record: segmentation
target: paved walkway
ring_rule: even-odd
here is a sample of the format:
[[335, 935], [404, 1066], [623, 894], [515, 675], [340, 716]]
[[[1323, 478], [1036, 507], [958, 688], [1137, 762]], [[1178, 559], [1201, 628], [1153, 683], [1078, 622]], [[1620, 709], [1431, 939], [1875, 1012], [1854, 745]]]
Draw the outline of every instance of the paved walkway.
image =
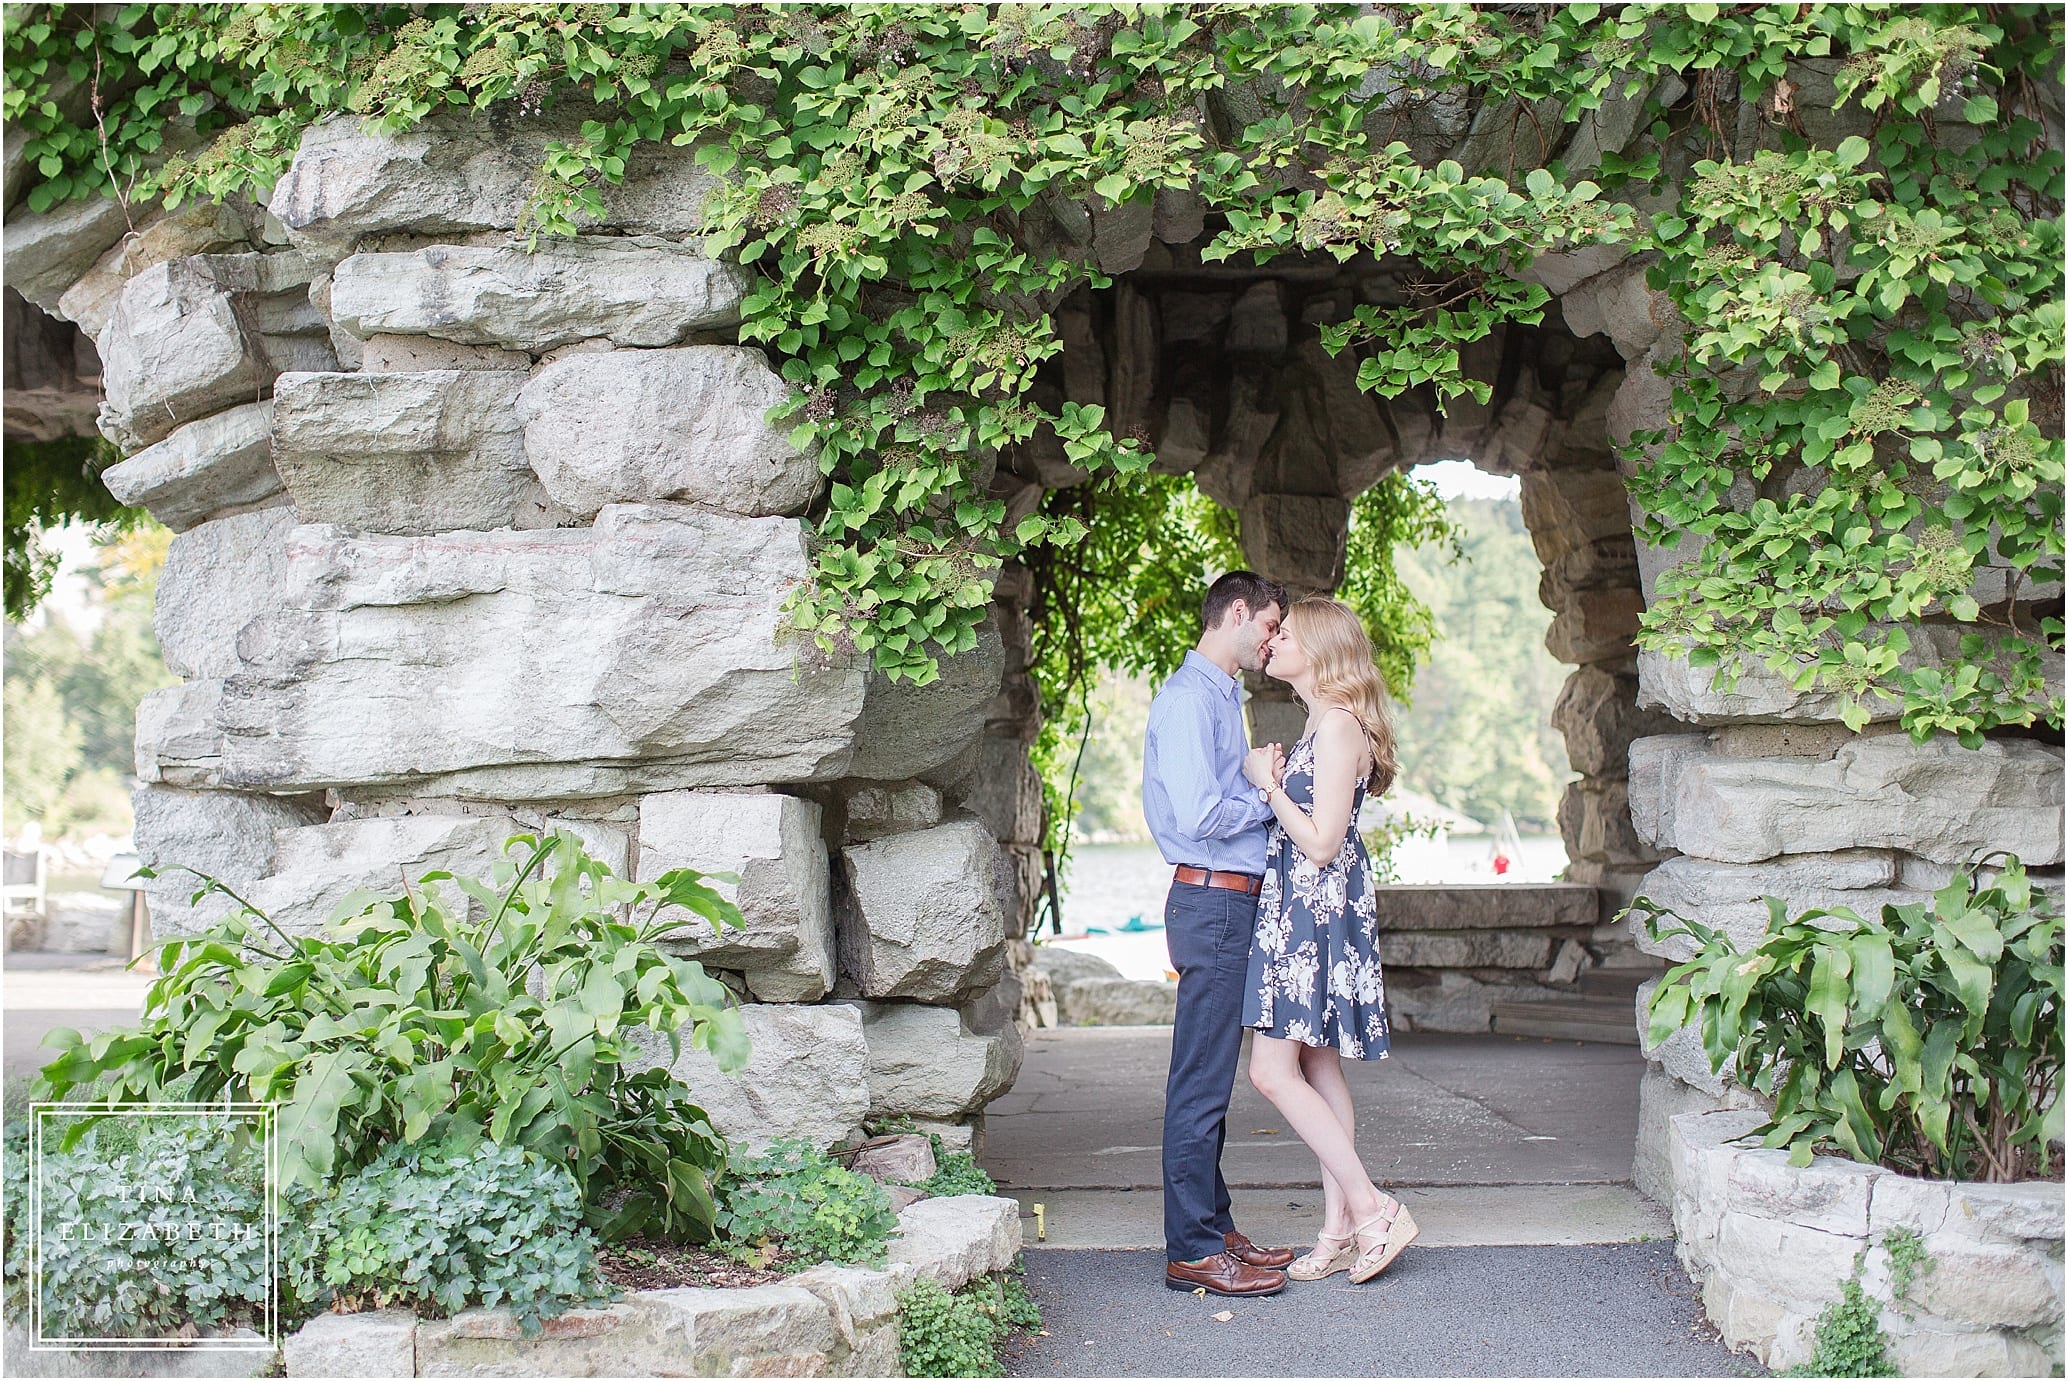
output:
[[1026, 1255], [1027, 1284], [1043, 1310], [1046, 1336], [1033, 1338], [1007, 1363], [1011, 1376], [1677, 1377], [1766, 1375], [1754, 1362], [1723, 1349], [1666, 1243], [1576, 1247], [1424, 1248], [1417, 1242], [1377, 1281], [1350, 1287], [1338, 1276], [1258, 1300], [1231, 1300], [1171, 1291], [1160, 1284], [1161, 1251], [1041, 1250]]
[[[1044, 1308], [1047, 1336], [1033, 1340], [1010, 1365], [1017, 1376], [1729, 1376], [1765, 1374], [1721, 1346], [1673, 1252], [1670, 1217], [1630, 1184], [1642, 1056], [1627, 1046], [1507, 1037], [1399, 1034], [1388, 1060], [1346, 1064], [1359, 1112], [1359, 1147], [1374, 1176], [1413, 1207], [1423, 1234], [1381, 1280], [1353, 1288], [1338, 1277], [1251, 1302], [1191, 1296], [1161, 1284], [1160, 1118], [1169, 1028], [1073, 1028], [1033, 1034], [1019, 1081], [987, 1113], [984, 1165], [1023, 1208], [1028, 1285]], [[1305, 1246], [1320, 1224], [1317, 1165], [1275, 1111], [1238, 1076], [1224, 1161], [1239, 1224], [1260, 1243]]]
[[124, 969], [123, 959], [105, 955], [22, 952], [6, 954], [0, 983], [0, 1046], [4, 1048], [4, 1077], [10, 1080], [32, 1077], [55, 1053], [40, 1044], [45, 1034], [56, 1027], [73, 1027], [84, 1035], [135, 1022], [141, 1013], [143, 998], [156, 973]]
[[[1393, 1055], [1379, 1062], [1345, 1062], [1359, 1114], [1359, 1145], [1371, 1174], [1414, 1206], [1427, 1245], [1562, 1245], [1639, 1241], [1670, 1236], [1670, 1218], [1631, 1186], [1631, 1168], [1643, 1059], [1633, 1047], [1528, 1038], [1407, 1034], [1396, 1036]], [[1169, 1027], [1062, 1029], [1032, 1034], [1019, 1080], [987, 1113], [984, 1164], [1006, 1193], [1022, 1200], [1029, 1245], [1037, 1245], [1031, 1208], [1041, 1202], [1047, 1243], [1062, 1247], [1161, 1246], [1160, 1160], [1162, 1089], [1168, 1059]], [[1320, 1219], [1319, 1167], [1273, 1108], [1238, 1075], [1223, 1163], [1241, 1225], [1259, 1242], [1310, 1242]]]

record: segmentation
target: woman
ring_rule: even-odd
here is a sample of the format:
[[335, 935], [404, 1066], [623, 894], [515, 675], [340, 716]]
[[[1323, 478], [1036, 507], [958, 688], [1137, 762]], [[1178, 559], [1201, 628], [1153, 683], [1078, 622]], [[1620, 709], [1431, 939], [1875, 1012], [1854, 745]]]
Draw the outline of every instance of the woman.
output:
[[1389, 1265], [1419, 1232], [1405, 1206], [1373, 1186], [1356, 1153], [1352, 1101], [1340, 1058], [1382, 1059], [1390, 1050], [1376, 931], [1376, 897], [1370, 860], [1355, 825], [1366, 790], [1383, 793], [1395, 777], [1393, 742], [1383, 683], [1360, 619], [1349, 607], [1333, 599], [1309, 598], [1294, 604], [1271, 643], [1266, 674], [1287, 682], [1310, 711], [1303, 736], [1287, 756], [1273, 744], [1254, 750], [1244, 761], [1245, 776], [1264, 793], [1277, 819], [1269, 836], [1242, 1023], [1256, 1030], [1249, 1077], [1321, 1160], [1326, 1217], [1315, 1247], [1286, 1270], [1293, 1280], [1316, 1280], [1346, 1269], [1353, 1284], [1369, 1280]]

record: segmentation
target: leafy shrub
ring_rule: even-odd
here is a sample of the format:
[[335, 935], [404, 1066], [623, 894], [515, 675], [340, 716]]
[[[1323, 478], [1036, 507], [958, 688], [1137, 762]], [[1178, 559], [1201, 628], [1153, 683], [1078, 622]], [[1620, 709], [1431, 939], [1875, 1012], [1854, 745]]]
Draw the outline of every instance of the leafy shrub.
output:
[[936, 1134], [933, 1139], [937, 1168], [936, 1174], [917, 1186], [933, 1197], [949, 1197], [959, 1195], [994, 1195], [997, 1187], [991, 1176], [979, 1167], [973, 1155], [963, 1151], [944, 1152]]
[[[225, 1135], [219, 1124], [127, 1118], [84, 1126], [68, 1147], [46, 1127], [41, 1182], [43, 1331], [53, 1337], [162, 1338], [190, 1322], [198, 1327], [262, 1325], [270, 1284], [261, 1206], [264, 1199], [261, 1149], [242, 1135]], [[25, 1314], [33, 1261], [30, 1133], [26, 1124], [5, 1139], [5, 1273], [12, 1314]], [[146, 1223], [117, 1241], [62, 1230], [68, 1222], [99, 1228]], [[252, 1226], [251, 1236], [221, 1236], [207, 1228], [214, 1223]], [[127, 1186], [150, 1186], [148, 1196], [127, 1191]]]
[[[1880, 1306], [1866, 1294], [1860, 1279], [1869, 1249], [1863, 1248], [1856, 1256], [1850, 1277], [1842, 1284], [1840, 1298], [1821, 1311], [1815, 1325], [1812, 1357], [1782, 1375], [1805, 1377], [1893, 1377], [1901, 1374], [1888, 1355], [1888, 1339], [1880, 1324]], [[1931, 1271], [1936, 1264], [1923, 1247], [1922, 1238], [1912, 1229], [1895, 1228], [1879, 1242], [1889, 1257], [1890, 1294], [1899, 1311], [1910, 1318], [1906, 1296], [1919, 1275]]]
[[[84, 1039], [69, 1029], [51, 1033], [61, 1053], [42, 1070], [35, 1096], [52, 1099], [106, 1076], [116, 1103], [235, 1098], [280, 1103], [281, 1185], [317, 1188], [329, 1177], [369, 1164], [390, 1144], [479, 1139], [525, 1147], [569, 1167], [583, 1191], [590, 1225], [607, 1239], [635, 1233], [700, 1240], [712, 1228], [711, 1178], [723, 1164], [723, 1142], [678, 1079], [661, 1067], [628, 1073], [631, 1027], [663, 1032], [678, 1055], [685, 1032], [730, 1072], [745, 1064], [747, 1041], [726, 990], [695, 962], [665, 954], [658, 942], [702, 916], [717, 926], [743, 924], [736, 909], [687, 868], [638, 885], [617, 878], [569, 835], [513, 837], [505, 848], [530, 857], [496, 864], [489, 884], [432, 871], [397, 898], [354, 893], [322, 935], [292, 936], [209, 878], [194, 899], [221, 891], [242, 907], [199, 936], [165, 941], [140, 1025]], [[455, 908], [433, 884], [450, 881], [464, 896]]]
[[905, 1374], [916, 1377], [995, 1377], [1004, 1375], [1001, 1347], [1014, 1331], [1040, 1328], [1041, 1312], [1018, 1278], [1004, 1274], [974, 1278], [963, 1290], [952, 1295], [931, 1279], [921, 1279], [899, 1294], [899, 1342]]
[[284, 1272], [297, 1303], [314, 1310], [339, 1299], [351, 1306], [427, 1305], [448, 1314], [474, 1304], [510, 1306], [528, 1337], [537, 1334], [540, 1321], [575, 1305], [605, 1301], [610, 1291], [598, 1273], [594, 1237], [584, 1225], [582, 1193], [570, 1171], [525, 1148], [476, 1139], [470, 1143], [390, 1144], [370, 1164], [343, 1177], [329, 1194], [301, 1197], [299, 1232], [284, 1233]]
[[2004, 1182], [2049, 1175], [2061, 1140], [2063, 937], [2058, 910], [2013, 857], [1987, 886], [1964, 868], [1926, 904], [1890, 905], [1874, 920], [1842, 907], [1808, 910], [1791, 920], [1781, 899], [1766, 898], [1771, 918], [1765, 938], [1748, 953], [1737, 950], [1727, 935], [1638, 898], [1632, 907], [1655, 939], [1687, 934], [1699, 947], [1695, 957], [1668, 970], [1649, 1002], [1649, 1036], [1655, 1043], [1688, 1024], [1696, 1025], [1713, 1069], [1732, 1061], [1737, 1080], [1773, 1098], [1773, 1117], [1759, 1129], [1768, 1147], [1788, 1146], [1795, 1166], [1829, 1143], [1856, 1160], [1922, 1176]]
[[1841, 1298], [1823, 1309], [1816, 1320], [1812, 1358], [1782, 1374], [1787, 1376], [1812, 1377], [1885, 1378], [1901, 1375], [1887, 1357], [1887, 1338], [1880, 1326], [1878, 1306], [1865, 1294], [1857, 1270], [1843, 1283]]
[[791, 1254], [794, 1267], [801, 1269], [821, 1262], [876, 1263], [884, 1260], [886, 1240], [899, 1226], [885, 1189], [873, 1179], [840, 1166], [802, 1139], [778, 1139], [762, 1154], [735, 1158], [726, 1175], [716, 1222], [727, 1250], [738, 1256], [778, 1242]]

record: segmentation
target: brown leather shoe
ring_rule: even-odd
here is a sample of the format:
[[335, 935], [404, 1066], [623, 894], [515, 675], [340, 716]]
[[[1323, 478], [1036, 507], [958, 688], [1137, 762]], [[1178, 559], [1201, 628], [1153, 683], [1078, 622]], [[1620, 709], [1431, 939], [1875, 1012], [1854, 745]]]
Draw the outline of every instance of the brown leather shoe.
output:
[[1184, 1290], [1204, 1289], [1210, 1293], [1227, 1296], [1264, 1296], [1278, 1293], [1285, 1288], [1286, 1278], [1282, 1271], [1252, 1266], [1224, 1251], [1195, 1262], [1173, 1262], [1166, 1265], [1166, 1283], [1169, 1288]]
[[1294, 1250], [1283, 1248], [1261, 1248], [1239, 1231], [1229, 1231], [1224, 1238], [1227, 1254], [1249, 1265], [1262, 1268], [1282, 1269], [1291, 1264], [1295, 1257]]

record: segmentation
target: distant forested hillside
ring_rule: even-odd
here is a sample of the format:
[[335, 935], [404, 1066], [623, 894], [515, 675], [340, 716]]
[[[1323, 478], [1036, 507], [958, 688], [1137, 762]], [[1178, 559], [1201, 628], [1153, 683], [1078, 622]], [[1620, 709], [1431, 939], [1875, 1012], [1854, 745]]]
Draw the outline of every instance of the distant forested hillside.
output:
[[1519, 500], [1451, 500], [1448, 505], [1466, 560], [1452, 565], [1447, 547], [1423, 547], [1399, 556], [1400, 574], [1435, 615], [1439, 634], [1428, 661], [1417, 673], [1409, 706], [1399, 708], [1398, 734], [1402, 784], [1491, 825], [1505, 807], [1524, 833], [1554, 833], [1557, 801], [1570, 774], [1561, 736], [1552, 728], [1549, 714], [1568, 669], [1549, 656], [1543, 638], [1553, 615], [1537, 599], [1540, 567], [1523, 524]]

